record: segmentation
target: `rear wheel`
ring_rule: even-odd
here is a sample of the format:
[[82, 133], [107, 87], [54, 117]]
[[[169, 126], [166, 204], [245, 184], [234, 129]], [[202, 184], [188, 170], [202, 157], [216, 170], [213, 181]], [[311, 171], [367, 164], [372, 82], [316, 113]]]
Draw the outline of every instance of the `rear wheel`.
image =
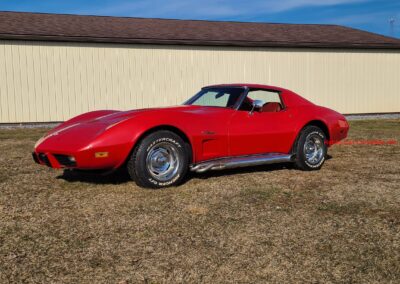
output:
[[296, 158], [295, 162], [297, 167], [302, 170], [316, 170], [320, 169], [325, 161], [327, 153], [327, 147], [325, 142], [326, 138], [325, 134], [319, 127], [313, 126], [306, 126], [301, 132], [297, 142], [294, 148]]
[[150, 134], [143, 139], [135, 149], [132, 154], [127, 166], [128, 172], [133, 180], [141, 187], [154, 188], [159, 188], [177, 185], [183, 180], [187, 172], [189, 164], [189, 155], [187, 143], [178, 135], [173, 132], [165, 130], [161, 130]]

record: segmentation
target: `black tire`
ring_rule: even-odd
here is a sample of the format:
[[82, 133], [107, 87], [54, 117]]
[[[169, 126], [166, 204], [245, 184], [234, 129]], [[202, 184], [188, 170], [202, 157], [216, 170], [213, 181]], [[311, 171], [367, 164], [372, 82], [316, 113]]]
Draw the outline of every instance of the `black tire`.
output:
[[[325, 161], [327, 154], [326, 135], [319, 127], [310, 125], [302, 129], [293, 150], [295, 155], [295, 163], [296, 167], [300, 169], [305, 171], [318, 170], [321, 168]], [[308, 144], [311, 147], [307, 147]], [[315, 158], [313, 159], [315, 153]], [[311, 146], [314, 145], [314, 148]]]
[[[171, 186], [175, 186], [181, 183], [187, 172], [190, 161], [190, 146], [178, 135], [173, 132], [165, 130], [160, 130], [150, 134], [140, 141], [134, 150], [127, 164], [127, 169], [130, 176], [139, 186], [147, 188], [162, 188]], [[170, 174], [164, 176], [159, 173], [168, 173], [170, 170]]]

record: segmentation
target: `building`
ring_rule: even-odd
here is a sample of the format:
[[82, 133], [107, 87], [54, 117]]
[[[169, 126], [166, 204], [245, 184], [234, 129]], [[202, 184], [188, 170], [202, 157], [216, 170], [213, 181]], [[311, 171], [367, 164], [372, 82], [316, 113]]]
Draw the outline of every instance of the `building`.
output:
[[129, 109], [180, 104], [199, 90], [202, 86], [217, 83], [251, 82], [281, 86], [295, 91], [315, 103], [329, 107], [346, 114], [400, 112], [400, 40], [346, 27], [333, 25], [301, 25], [149, 19], [5, 12], [0, 12], [0, 123], [39, 122], [62, 121], [84, 112], [101, 109]]

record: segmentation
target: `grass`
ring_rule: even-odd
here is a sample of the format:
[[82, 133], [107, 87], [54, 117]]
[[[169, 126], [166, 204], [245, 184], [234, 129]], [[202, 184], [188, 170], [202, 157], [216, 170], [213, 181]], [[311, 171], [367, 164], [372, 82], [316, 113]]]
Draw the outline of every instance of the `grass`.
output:
[[[0, 282], [81, 282], [85, 283], [108, 282], [116, 283], [203, 282], [300, 282], [399, 283], [400, 276], [400, 141], [395, 145], [336, 145], [329, 150], [331, 157], [319, 172], [303, 172], [281, 166], [260, 167], [194, 175], [182, 186], [158, 191], [140, 189], [123, 175], [95, 176], [56, 171], [35, 165], [29, 155], [35, 142], [46, 130], [42, 129], [0, 130]], [[400, 120], [352, 121], [349, 139], [400, 139]]]

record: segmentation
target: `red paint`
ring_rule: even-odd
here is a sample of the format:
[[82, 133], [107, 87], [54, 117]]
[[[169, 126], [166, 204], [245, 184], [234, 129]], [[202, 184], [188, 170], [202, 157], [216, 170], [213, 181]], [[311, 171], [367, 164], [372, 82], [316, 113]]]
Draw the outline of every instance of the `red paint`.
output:
[[[283, 110], [276, 112], [255, 112], [251, 114], [247, 111], [241, 111], [227, 108], [184, 105], [172, 107], [124, 111], [100, 111], [90, 112], [76, 117], [62, 124], [50, 131], [40, 143], [34, 149], [35, 154], [44, 153], [48, 155], [52, 167], [57, 168], [62, 167], [52, 155], [57, 154], [72, 156], [76, 159], [76, 168], [85, 169], [115, 169], [122, 165], [130, 155], [131, 151], [145, 132], [150, 131], [154, 128], [163, 127], [175, 128], [185, 135], [191, 144], [193, 155], [193, 163], [221, 157], [273, 152], [289, 153], [296, 138], [303, 127], [312, 121], [317, 121], [324, 124], [329, 132], [329, 139], [326, 144], [331, 145], [347, 137], [349, 127], [344, 116], [330, 109], [318, 106], [288, 90], [270, 86], [250, 84], [232, 84], [223, 86], [243, 86], [260, 89], [275, 90], [280, 92], [284, 106]], [[95, 152], [110, 152], [107, 158], [95, 158]]]

